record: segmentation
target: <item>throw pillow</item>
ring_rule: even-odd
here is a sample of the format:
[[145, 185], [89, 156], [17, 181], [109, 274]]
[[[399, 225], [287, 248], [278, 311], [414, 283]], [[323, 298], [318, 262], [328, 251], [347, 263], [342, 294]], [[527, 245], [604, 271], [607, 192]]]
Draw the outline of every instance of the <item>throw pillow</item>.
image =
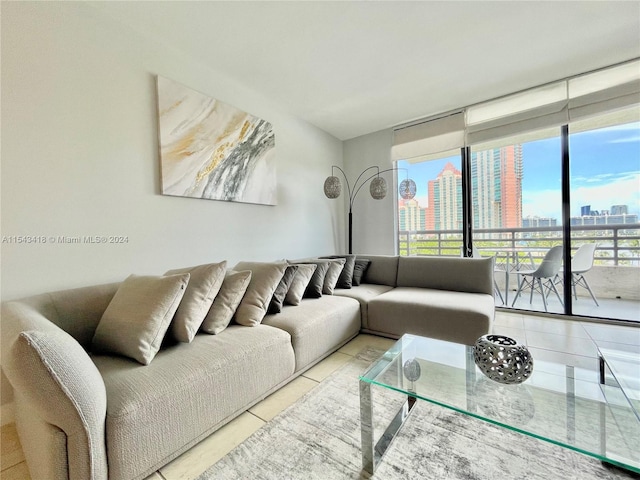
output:
[[286, 270], [273, 295], [268, 310], [268, 314], [273, 314], [280, 313], [282, 310], [286, 295], [299, 267], [295, 265], [288, 265]]
[[298, 268], [288, 291], [285, 297], [285, 303], [292, 305], [299, 305], [312, 276], [317, 268], [317, 265], [313, 264], [295, 264]]
[[230, 323], [248, 287], [251, 277], [251, 270], [241, 271], [228, 270], [222, 284], [221, 288], [204, 320], [201, 327], [202, 331], [211, 334], [218, 334], [224, 330]]
[[247, 326], [254, 326], [259, 325], [266, 314], [271, 299], [277, 287], [285, 272], [287, 263], [241, 262], [234, 267], [234, 270], [251, 270], [252, 274], [251, 279], [246, 292], [241, 302], [236, 311], [234, 318], [237, 323]]
[[355, 262], [354, 268], [353, 279], [353, 285], [358, 286], [360, 285], [365, 272], [369, 266], [371, 262], [369, 259], [361, 259], [357, 258]]
[[345, 259], [341, 258], [339, 259], [329, 260], [329, 267], [325, 279], [323, 286], [323, 294], [332, 295], [345, 263]]
[[116, 353], [133, 359], [147, 366], [157, 354], [164, 336], [186, 290], [190, 277], [188, 273], [158, 277], [131, 275], [122, 283], [105, 311], [96, 329], [92, 342], [92, 350], [96, 353]]
[[171, 324], [170, 329], [172, 335], [178, 342], [190, 343], [197, 333], [222, 285], [226, 269], [226, 261], [223, 262], [167, 271], [166, 275], [185, 273], [190, 273], [189, 283]]
[[344, 267], [340, 275], [336, 284], [336, 288], [347, 289], [352, 288], [353, 283], [352, 279], [355, 265], [356, 255], [348, 254], [350, 255], [336, 255], [321, 257], [319, 258], [333, 259], [337, 259], [341, 258], [345, 259]]
[[329, 260], [315, 260], [313, 261], [306, 261], [294, 262], [297, 264], [313, 264], [317, 266], [311, 277], [303, 295], [303, 298], [321, 298], [325, 278], [329, 267]]

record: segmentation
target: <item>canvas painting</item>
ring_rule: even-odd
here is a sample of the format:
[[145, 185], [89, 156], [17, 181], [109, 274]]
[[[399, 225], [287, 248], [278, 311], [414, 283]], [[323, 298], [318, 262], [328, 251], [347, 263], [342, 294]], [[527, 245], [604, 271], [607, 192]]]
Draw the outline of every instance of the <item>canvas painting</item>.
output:
[[275, 159], [275, 136], [270, 123], [213, 98], [193, 90], [171, 80], [158, 76], [159, 133], [162, 181], [162, 193], [168, 195], [260, 204], [273, 205], [277, 204], [277, 193]]

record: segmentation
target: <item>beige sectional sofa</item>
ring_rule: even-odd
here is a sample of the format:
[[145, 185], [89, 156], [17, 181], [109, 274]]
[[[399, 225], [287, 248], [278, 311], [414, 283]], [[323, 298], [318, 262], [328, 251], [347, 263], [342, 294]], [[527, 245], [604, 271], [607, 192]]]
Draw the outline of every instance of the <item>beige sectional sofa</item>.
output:
[[17, 428], [32, 478], [71, 479], [143, 479], [352, 339], [361, 331], [395, 337], [407, 332], [468, 343], [489, 331], [493, 317], [493, 269], [490, 260], [446, 258], [403, 258], [387, 256], [363, 256], [371, 261], [361, 285], [317, 298], [304, 298], [298, 306], [286, 305], [280, 313], [267, 315], [253, 327], [232, 324], [217, 335], [198, 333], [190, 343], [167, 343], [147, 366], [120, 355], [91, 353], [92, 337], [121, 284], [103, 285], [43, 294], [2, 304], [2, 366], [14, 389]]
[[470, 259], [446, 257], [358, 256], [372, 261], [364, 275], [362, 285], [350, 290], [336, 290], [336, 294], [357, 298], [361, 302], [362, 332], [397, 338], [408, 333], [472, 345], [477, 338], [489, 332], [493, 321], [494, 307], [492, 280], [492, 259]]

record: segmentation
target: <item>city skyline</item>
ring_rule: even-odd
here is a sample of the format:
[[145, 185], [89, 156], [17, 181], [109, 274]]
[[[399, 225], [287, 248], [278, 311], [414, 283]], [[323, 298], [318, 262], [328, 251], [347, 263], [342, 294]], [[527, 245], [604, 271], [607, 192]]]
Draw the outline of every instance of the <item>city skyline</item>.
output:
[[[640, 122], [588, 131], [570, 135], [571, 177], [571, 192], [572, 200], [570, 216], [575, 217], [580, 216], [580, 207], [590, 205], [592, 210], [609, 211], [613, 205], [627, 205], [629, 214], [640, 215]], [[561, 219], [561, 180], [560, 137], [553, 137], [522, 144], [522, 218], [533, 217]], [[435, 179], [447, 163], [451, 163], [460, 170], [460, 159], [457, 155], [433, 161], [412, 164], [406, 161], [398, 161], [398, 167], [408, 169], [410, 177], [416, 182], [418, 189], [415, 198], [422, 208], [429, 206], [428, 182]]]

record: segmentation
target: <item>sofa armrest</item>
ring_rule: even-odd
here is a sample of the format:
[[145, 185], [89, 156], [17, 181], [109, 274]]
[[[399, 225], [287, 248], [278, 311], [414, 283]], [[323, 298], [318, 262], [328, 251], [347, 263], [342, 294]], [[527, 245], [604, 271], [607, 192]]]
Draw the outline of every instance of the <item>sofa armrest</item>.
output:
[[[66, 436], [66, 451], [57, 457], [68, 459], [69, 479], [107, 479], [107, 463], [105, 439], [106, 391], [102, 377], [89, 356], [75, 339], [48, 320], [37, 311], [24, 304], [16, 303], [3, 305], [2, 314], [2, 342], [3, 368], [22, 403], [16, 407], [28, 414], [36, 416], [43, 422], [59, 428]], [[32, 475], [45, 473], [47, 466], [39, 464], [38, 445], [25, 446], [25, 453]]]

